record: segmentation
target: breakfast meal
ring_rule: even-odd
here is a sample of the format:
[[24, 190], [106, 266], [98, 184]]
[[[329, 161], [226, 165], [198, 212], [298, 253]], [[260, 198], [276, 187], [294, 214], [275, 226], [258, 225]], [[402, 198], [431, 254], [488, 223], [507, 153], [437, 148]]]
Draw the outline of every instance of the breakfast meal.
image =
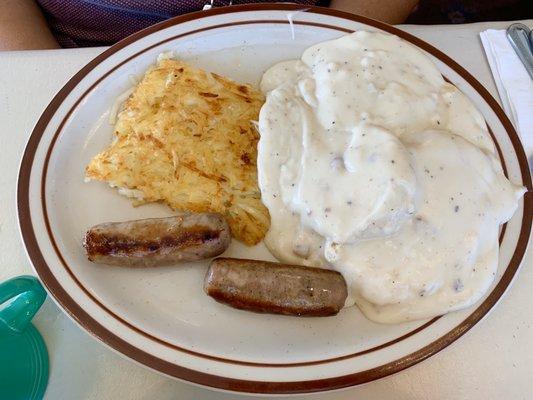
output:
[[505, 177], [483, 116], [460, 90], [445, 80], [431, 60], [420, 49], [393, 35], [378, 32], [358, 31], [337, 39], [317, 44], [304, 51], [301, 59], [279, 62], [264, 73], [258, 90], [172, 59], [159, 59], [132, 91], [118, 115], [112, 145], [93, 158], [86, 169], [86, 179], [104, 181], [139, 204], [162, 201], [175, 211], [176, 217], [101, 224], [89, 229], [83, 242], [89, 260], [98, 263], [127, 266], [153, 266], [213, 258], [226, 251], [232, 236], [250, 247], [262, 241], [280, 263], [230, 258], [212, 259], [204, 281], [204, 291], [215, 300], [235, 308], [257, 312], [303, 316], [332, 316], [345, 307], [356, 305], [370, 321], [396, 323], [433, 317], [470, 306], [487, 294], [497, 272], [499, 227], [512, 217], [525, 190]]
[[305, 316], [329, 316], [337, 314], [344, 306], [347, 295], [346, 282], [340, 273], [331, 270], [294, 265], [288, 265], [263, 261], [223, 258], [219, 258], [212, 261], [205, 278], [204, 287], [205, 292], [216, 300], [236, 308], [258, 312]]
[[155, 66], [149, 69], [128, 98], [117, 118], [114, 130], [114, 139], [110, 146], [92, 159], [86, 169], [86, 180], [99, 180], [119, 189], [119, 193], [133, 198], [137, 204], [160, 201], [165, 203], [175, 210], [195, 212], [216, 212], [222, 214], [229, 224], [233, 236], [248, 245], [254, 245], [261, 241], [269, 228], [269, 214], [261, 201], [257, 181], [257, 170], [256, 163], [258, 134], [252, 122], [256, 120], [264, 98], [260, 92], [250, 86], [236, 83], [226, 78], [200, 70], [180, 61], [162, 58]]
[[89, 229], [85, 235], [83, 243], [89, 260], [97, 263], [133, 267], [148, 267], [174, 264], [178, 262], [199, 260], [214, 257], [223, 253], [229, 245], [231, 238], [229, 227], [224, 219], [220, 214], [212, 213], [192, 213], [182, 212], [172, 217], [147, 219], [132, 221], [100, 224]]

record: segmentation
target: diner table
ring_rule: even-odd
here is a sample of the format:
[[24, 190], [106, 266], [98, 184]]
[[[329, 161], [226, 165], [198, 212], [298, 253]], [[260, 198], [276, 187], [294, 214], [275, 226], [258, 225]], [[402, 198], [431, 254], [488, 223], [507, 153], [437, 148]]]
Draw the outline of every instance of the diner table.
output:
[[[445, 399], [533, 399], [533, 255], [530, 247], [519, 273], [509, 290], [486, 317], [456, 342], [432, 357], [402, 372], [370, 383], [334, 392], [306, 395], [309, 400], [374, 399], [388, 400]], [[16, 207], [16, 188], [19, 163], [27, 140], [39, 116], [56, 92], [85, 64], [106, 48], [88, 48], [9, 52], [0, 52], [0, 281], [22, 274], [34, 274], [20, 236]], [[212, 390], [170, 378], [127, 359], [106, 346], [76, 325], [49, 297], [33, 321], [44, 337], [50, 356], [50, 377], [45, 399], [111, 399], [177, 399], [182, 400], [245, 399], [249, 396]], [[490, 28], [503, 30], [512, 22], [485, 22], [476, 24], [423, 26], [399, 25], [400, 28], [432, 44], [453, 58], [479, 80], [499, 102], [498, 94], [479, 37], [479, 32]], [[520, 22], [533, 27], [533, 19]]]

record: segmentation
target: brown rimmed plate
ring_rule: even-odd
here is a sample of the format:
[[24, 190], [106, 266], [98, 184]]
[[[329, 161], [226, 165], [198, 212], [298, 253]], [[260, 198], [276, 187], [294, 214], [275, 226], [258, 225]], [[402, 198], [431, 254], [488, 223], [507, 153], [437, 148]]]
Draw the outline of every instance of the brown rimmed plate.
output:
[[[326, 9], [277, 4], [230, 7], [184, 15], [146, 29], [111, 47], [78, 72], [54, 98], [36, 125], [24, 153], [18, 183], [18, 210], [23, 239], [35, 270], [57, 303], [81, 326], [112, 348], [136, 361], [170, 376], [210, 387], [241, 392], [268, 393], [297, 393], [336, 389], [370, 381], [395, 373], [427, 358], [447, 346], [471, 328], [497, 303], [516, 275], [530, 236], [532, 211], [531, 180], [525, 155], [514, 129], [494, 99], [469, 73], [444, 54], [419, 39], [391, 26], [365, 18]], [[264, 70], [278, 61], [298, 57], [309, 45], [361, 29], [381, 30], [398, 35], [427, 52], [445, 77], [463, 91], [484, 115], [508, 177], [529, 189], [514, 216], [502, 230], [498, 275], [488, 294], [472, 308], [430, 320], [387, 326], [367, 321], [356, 308], [345, 309], [335, 318], [303, 319], [251, 314], [219, 305], [202, 293], [202, 279], [207, 265], [189, 265], [148, 270], [133, 270], [91, 265], [84, 256], [80, 240], [86, 228], [99, 222], [169, 215], [169, 210], [159, 204], [136, 208], [103, 184], [84, 182], [84, 168], [91, 156], [109, 144], [112, 132], [108, 119], [116, 98], [132, 86], [131, 77], [141, 75], [160, 53], [170, 51], [198, 66], [242, 81], [257, 83]], [[252, 249], [233, 243], [227, 256], [272, 259], [262, 244]]]

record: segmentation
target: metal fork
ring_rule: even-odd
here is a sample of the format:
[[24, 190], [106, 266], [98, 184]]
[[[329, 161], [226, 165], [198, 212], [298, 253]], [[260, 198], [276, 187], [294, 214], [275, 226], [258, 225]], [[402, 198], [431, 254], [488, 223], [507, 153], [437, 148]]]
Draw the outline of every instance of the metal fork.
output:
[[516, 23], [509, 26], [506, 31], [508, 39], [521, 61], [524, 65], [531, 79], [533, 80], [533, 33], [528, 26], [520, 23]]

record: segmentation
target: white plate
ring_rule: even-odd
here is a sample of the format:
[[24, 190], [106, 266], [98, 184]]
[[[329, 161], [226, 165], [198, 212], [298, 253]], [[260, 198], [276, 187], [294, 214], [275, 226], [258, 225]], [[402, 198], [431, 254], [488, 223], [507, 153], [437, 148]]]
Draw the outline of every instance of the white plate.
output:
[[[52, 101], [35, 127], [22, 160], [18, 191], [19, 218], [24, 241], [36, 272], [61, 307], [85, 329], [116, 350], [137, 361], [168, 375], [215, 388], [258, 393], [290, 393], [328, 390], [367, 382], [401, 370], [434, 354], [455, 340], [482, 318], [500, 298], [517, 272], [530, 234], [532, 199], [529, 193], [503, 231], [498, 276], [488, 295], [474, 307], [431, 320], [389, 326], [371, 323], [354, 307], [343, 310], [338, 316], [326, 318], [300, 318], [254, 314], [219, 305], [202, 292], [202, 282], [207, 263], [150, 269], [126, 269], [95, 265], [86, 260], [80, 239], [88, 227], [101, 222], [170, 215], [170, 209], [158, 204], [133, 208], [129, 201], [102, 183], [84, 183], [84, 167], [93, 156], [111, 141], [112, 127], [107, 123], [108, 112], [117, 97], [131, 86], [130, 75], [141, 75], [160, 53], [171, 50], [195, 65], [242, 82], [257, 83], [265, 68], [281, 60], [299, 57], [307, 46], [359, 29], [384, 30], [398, 35], [424, 49], [432, 58], [445, 77], [466, 93], [484, 115], [493, 134], [510, 180], [532, 188], [526, 159], [514, 129], [496, 102], [476, 80], [448, 57], [424, 42], [393, 27], [364, 18], [318, 8], [296, 13], [297, 5], [255, 5], [220, 9], [187, 15], [164, 22], [125, 39], [96, 58], [71, 79]], [[235, 242], [227, 252], [228, 256], [273, 259], [262, 245], [250, 249]], [[289, 12], [294, 20], [293, 31], [288, 21]]]

